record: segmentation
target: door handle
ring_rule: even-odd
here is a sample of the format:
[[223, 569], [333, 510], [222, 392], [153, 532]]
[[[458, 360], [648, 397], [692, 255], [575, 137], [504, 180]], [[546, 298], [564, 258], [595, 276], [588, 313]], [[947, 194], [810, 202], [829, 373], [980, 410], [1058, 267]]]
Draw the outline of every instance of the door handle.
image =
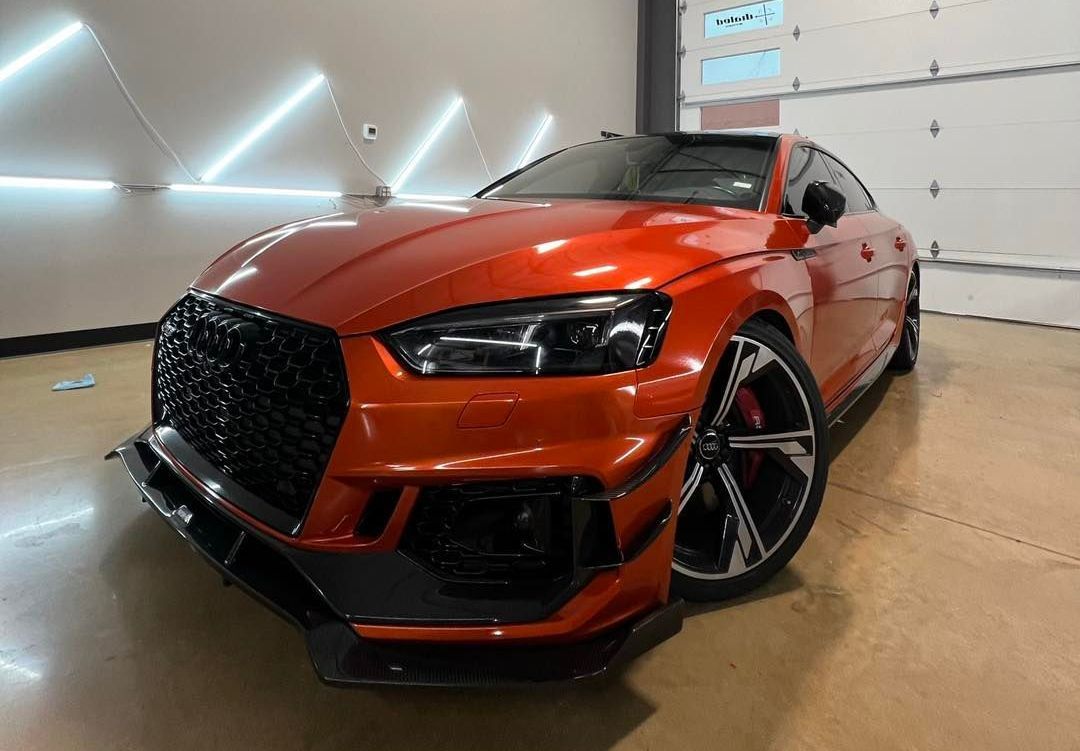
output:
[[874, 251], [873, 247], [866, 243], [862, 243], [862, 247], [860, 253], [861, 256], [868, 262], [872, 261], [874, 255]]
[[895, 241], [894, 246], [896, 250], [902, 252], [906, 250], [907, 244], [905, 239], [901, 236], [897, 236]]

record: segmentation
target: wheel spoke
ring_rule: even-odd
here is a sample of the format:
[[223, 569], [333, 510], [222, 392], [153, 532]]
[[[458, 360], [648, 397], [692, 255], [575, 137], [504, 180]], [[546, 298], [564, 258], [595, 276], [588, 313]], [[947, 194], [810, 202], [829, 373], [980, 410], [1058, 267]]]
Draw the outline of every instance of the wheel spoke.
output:
[[734, 402], [737, 391], [750, 376], [759, 372], [767, 365], [777, 360], [777, 356], [772, 350], [758, 342], [754, 342], [737, 336], [731, 339], [736, 346], [731, 373], [729, 375], [717, 413], [711, 421], [711, 425], [716, 426], [723, 423]]
[[813, 437], [812, 431], [805, 429], [779, 433], [765, 433], [758, 431], [739, 431], [728, 434], [729, 445], [733, 448], [746, 449], [752, 449], [763, 443], [776, 443], [788, 440]]
[[766, 551], [759, 534], [758, 530], [736, 480], [727, 465], [722, 465], [719, 469], [719, 477], [729, 496], [731, 512], [737, 518], [738, 524], [736, 531], [744, 565], [749, 565], [752, 559], [765, 557]]
[[711, 422], [712, 426], [720, 423], [726, 415], [734, 398], [738, 386], [749, 371], [749, 367], [752, 363], [752, 357], [742, 358], [744, 344], [742, 340], [735, 341], [736, 348], [731, 371], [724, 389], [718, 410]]
[[741, 544], [738, 538], [738, 532], [742, 528], [737, 516], [729, 512], [725, 514], [721, 528], [716, 565], [718, 570], [732, 576], [742, 573], [747, 567], [746, 559], [741, 550]]
[[813, 476], [815, 464], [815, 452], [812, 432], [807, 430], [776, 434], [764, 434], [760, 436], [751, 436], [729, 439], [729, 445], [735, 449], [763, 451], [786, 471], [797, 479], [808, 483]]
[[917, 342], [919, 337], [919, 323], [918, 319], [909, 315], [904, 320], [909, 328], [910, 334], [913, 341]]
[[695, 463], [690, 475], [684, 483], [680, 496], [680, 501], [677, 513], [681, 513], [683, 509], [695, 493], [700, 483], [705, 471], [705, 467], [699, 463]]

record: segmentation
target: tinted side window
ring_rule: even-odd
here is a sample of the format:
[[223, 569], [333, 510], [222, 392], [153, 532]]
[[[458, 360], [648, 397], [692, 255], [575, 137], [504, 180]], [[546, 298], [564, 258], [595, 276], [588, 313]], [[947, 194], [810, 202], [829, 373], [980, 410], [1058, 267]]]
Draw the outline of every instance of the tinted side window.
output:
[[827, 155], [823, 155], [835, 177], [837, 187], [844, 193], [847, 204], [846, 212], [851, 213], [867, 212], [873, 208], [872, 202], [859, 182], [852, 173], [836, 160]]
[[817, 181], [829, 183], [835, 186], [835, 182], [824, 161], [820, 152], [809, 148], [796, 148], [791, 154], [788, 171], [788, 178], [787, 187], [784, 198], [783, 213], [796, 216], [806, 216], [802, 211], [803, 198], [808, 185]]

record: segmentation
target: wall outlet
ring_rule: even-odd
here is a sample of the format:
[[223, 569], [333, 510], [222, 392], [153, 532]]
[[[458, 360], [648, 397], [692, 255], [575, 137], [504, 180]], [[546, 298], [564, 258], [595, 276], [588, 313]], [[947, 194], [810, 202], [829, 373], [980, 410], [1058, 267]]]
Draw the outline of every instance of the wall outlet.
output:
[[364, 141], [376, 141], [378, 130], [375, 124], [364, 123], [362, 132]]

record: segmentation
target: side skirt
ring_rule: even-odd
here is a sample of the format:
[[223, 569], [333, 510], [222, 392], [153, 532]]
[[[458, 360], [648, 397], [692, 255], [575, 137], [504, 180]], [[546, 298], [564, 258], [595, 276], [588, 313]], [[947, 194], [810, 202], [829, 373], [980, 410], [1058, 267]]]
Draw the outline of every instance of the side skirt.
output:
[[840, 420], [843, 416], [869, 389], [875, 383], [885, 370], [897, 348], [891, 345], [886, 347], [867, 369], [856, 380], [854, 385], [850, 387], [846, 395], [841, 398], [832, 409], [827, 411], [827, 422], [830, 427]]

